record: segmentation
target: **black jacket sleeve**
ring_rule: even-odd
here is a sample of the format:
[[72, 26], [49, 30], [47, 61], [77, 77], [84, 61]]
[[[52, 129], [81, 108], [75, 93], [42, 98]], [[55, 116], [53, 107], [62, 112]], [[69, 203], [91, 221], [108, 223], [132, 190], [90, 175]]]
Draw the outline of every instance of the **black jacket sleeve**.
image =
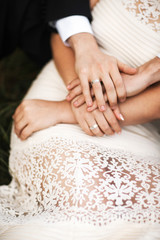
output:
[[46, 18], [47, 22], [52, 21], [54, 21], [68, 16], [77, 15], [81, 15], [86, 16], [90, 21], [91, 19], [91, 14], [89, 4], [89, 0], [45, 0], [47, 1]]

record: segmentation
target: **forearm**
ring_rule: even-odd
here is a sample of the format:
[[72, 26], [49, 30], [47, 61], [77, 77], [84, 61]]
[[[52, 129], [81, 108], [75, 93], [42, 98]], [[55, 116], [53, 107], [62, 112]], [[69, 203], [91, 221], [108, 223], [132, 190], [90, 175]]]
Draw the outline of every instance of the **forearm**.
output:
[[68, 85], [69, 82], [77, 78], [77, 75], [75, 71], [75, 59], [73, 51], [71, 48], [65, 46], [62, 41], [59, 35], [57, 34], [53, 34], [51, 38], [51, 46], [54, 59], [57, 69], [63, 80], [66, 85]]
[[120, 104], [120, 109], [124, 117], [125, 121], [120, 123], [124, 126], [125, 125], [139, 124], [151, 121], [151, 120], [158, 119], [160, 118], [160, 85], [159, 83], [155, 85], [154, 85], [138, 95], [134, 96], [135, 97], [128, 98], [126, 102]]

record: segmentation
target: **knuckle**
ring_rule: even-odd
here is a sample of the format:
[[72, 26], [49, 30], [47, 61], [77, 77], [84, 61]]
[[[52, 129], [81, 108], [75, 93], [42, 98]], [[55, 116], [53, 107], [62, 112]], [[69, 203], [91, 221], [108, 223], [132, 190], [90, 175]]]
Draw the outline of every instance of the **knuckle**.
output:
[[110, 127], [106, 125], [103, 127], [103, 131], [106, 133], [108, 133], [110, 129]]
[[108, 135], [113, 135], [113, 132], [109, 126], [108, 130], [106, 130], [105, 134]]
[[91, 131], [87, 130], [86, 131], [87, 135], [92, 136], [94, 135]]
[[123, 87], [123, 83], [122, 79], [116, 79], [115, 82], [117, 88], [122, 88]]
[[23, 107], [24, 114], [27, 115], [29, 113], [29, 109], [28, 105], [27, 105]]
[[111, 99], [109, 102], [110, 106], [112, 109], [112, 110], [116, 108], [117, 106], [117, 99]]
[[80, 75], [86, 75], [88, 72], [88, 68], [84, 66], [80, 68], [78, 72]]
[[15, 127], [15, 128], [18, 133], [21, 129], [21, 126], [17, 124]]
[[97, 135], [97, 136], [102, 137], [104, 135], [100, 130]]
[[32, 131], [28, 129], [24, 129], [21, 134], [21, 138], [26, 139], [31, 135]]
[[118, 126], [118, 122], [117, 121], [114, 117], [112, 118], [111, 119], [112, 126], [115, 126], [113, 127]]
[[105, 64], [100, 62], [99, 64], [98, 62], [98, 66], [99, 68], [101, 73], [104, 74], [105, 74], [106, 70]]
[[100, 136], [101, 134], [100, 130], [97, 128], [98, 129], [94, 129], [94, 133], [96, 136]]
[[87, 127], [83, 127], [84, 132], [88, 135], [92, 136], [92, 134]]
[[19, 105], [23, 107], [29, 106], [28, 105], [28, 100], [23, 100], [21, 104]]
[[85, 88], [83, 88], [83, 94], [85, 98], [87, 97], [88, 99], [89, 94], [88, 90]]
[[107, 87], [106, 88], [107, 92], [109, 92], [113, 93], [114, 91], [114, 87], [112, 83], [108, 83]]
[[120, 94], [119, 99], [122, 100], [124, 99], [125, 100], [127, 96], [126, 91], [124, 91]]
[[22, 132], [21, 136], [20, 136], [22, 140], [25, 140], [27, 138], [27, 134]]
[[101, 84], [99, 83], [94, 83], [93, 86], [94, 90], [101, 90], [102, 88], [101, 89]]

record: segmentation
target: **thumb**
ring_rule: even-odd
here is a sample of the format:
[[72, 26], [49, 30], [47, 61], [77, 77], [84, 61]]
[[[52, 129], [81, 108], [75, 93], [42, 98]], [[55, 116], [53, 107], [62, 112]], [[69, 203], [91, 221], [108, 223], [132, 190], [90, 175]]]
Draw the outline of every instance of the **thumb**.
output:
[[129, 66], [119, 61], [118, 62], [118, 67], [121, 72], [128, 74], [135, 74], [137, 71], [137, 69]]

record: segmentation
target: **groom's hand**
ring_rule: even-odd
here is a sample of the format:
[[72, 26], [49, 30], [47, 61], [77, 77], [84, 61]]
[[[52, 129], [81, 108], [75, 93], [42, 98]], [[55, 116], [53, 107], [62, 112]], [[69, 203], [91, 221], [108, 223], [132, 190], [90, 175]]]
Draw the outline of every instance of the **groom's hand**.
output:
[[72, 36], [69, 40], [69, 42], [73, 49], [74, 49], [76, 61], [76, 71], [78, 75], [81, 82], [82, 88], [86, 103], [88, 107], [93, 104], [90, 92], [89, 83], [93, 85], [92, 86], [94, 91], [98, 106], [100, 111], [105, 111], [106, 109], [105, 101], [103, 95], [102, 88], [100, 82], [102, 82], [106, 90], [107, 95], [107, 99], [109, 103], [111, 108], [113, 109], [117, 107], [117, 97], [120, 102], [125, 101], [126, 97], [126, 90], [121, 76], [120, 71], [125, 73], [132, 74], [136, 72], [136, 70], [120, 62], [115, 58], [111, 56], [105, 54], [100, 51], [94, 38], [91, 34], [85, 33], [81, 33]]

